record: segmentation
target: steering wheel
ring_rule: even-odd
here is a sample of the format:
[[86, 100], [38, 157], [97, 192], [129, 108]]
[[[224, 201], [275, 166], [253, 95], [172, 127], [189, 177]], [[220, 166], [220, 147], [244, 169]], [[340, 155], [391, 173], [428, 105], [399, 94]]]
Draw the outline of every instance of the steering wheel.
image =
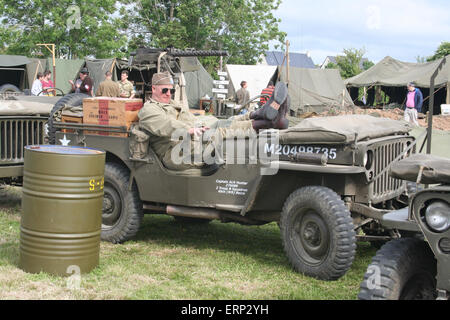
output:
[[47, 88], [42, 90], [42, 91], [39, 92], [37, 96], [41, 95], [40, 94], [45, 92], [46, 94], [49, 90], [53, 89], [56, 90], [60, 92], [63, 97], [65, 94], [61, 89], [53, 87], [50, 88]]

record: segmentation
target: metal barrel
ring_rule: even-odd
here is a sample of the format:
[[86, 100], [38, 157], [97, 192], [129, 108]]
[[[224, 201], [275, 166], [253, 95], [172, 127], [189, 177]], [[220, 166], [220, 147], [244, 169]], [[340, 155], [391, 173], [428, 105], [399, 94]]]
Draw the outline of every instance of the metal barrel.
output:
[[87, 148], [50, 145], [39, 145], [25, 147], [21, 226], [20, 231], [20, 252], [19, 267], [23, 270], [30, 273], [38, 273], [42, 271], [53, 275], [67, 276], [89, 272], [99, 264], [100, 241], [105, 159], [105, 152]]

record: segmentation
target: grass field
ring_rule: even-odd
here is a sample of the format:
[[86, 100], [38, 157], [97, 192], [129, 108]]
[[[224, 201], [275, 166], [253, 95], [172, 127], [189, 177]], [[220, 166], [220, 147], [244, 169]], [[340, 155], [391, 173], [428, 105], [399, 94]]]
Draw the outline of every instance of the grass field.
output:
[[193, 299], [197, 300], [210, 299], [234, 299], [289, 300], [293, 299], [326, 300], [338, 299], [343, 300], [356, 299], [362, 277], [375, 251], [368, 243], [358, 243], [357, 255], [351, 270], [340, 280], [332, 282], [319, 281], [293, 272], [283, 251], [278, 225], [274, 223], [265, 226], [251, 227], [213, 222], [207, 225], [187, 225], [176, 222], [172, 217], [149, 215], [145, 216], [142, 227], [135, 240], [119, 245], [101, 242], [100, 265], [89, 274], [81, 276], [80, 289], [70, 289], [67, 278], [61, 278], [45, 274], [27, 274], [18, 268], [19, 256], [19, 240], [21, 188], [0, 189], [0, 299]]

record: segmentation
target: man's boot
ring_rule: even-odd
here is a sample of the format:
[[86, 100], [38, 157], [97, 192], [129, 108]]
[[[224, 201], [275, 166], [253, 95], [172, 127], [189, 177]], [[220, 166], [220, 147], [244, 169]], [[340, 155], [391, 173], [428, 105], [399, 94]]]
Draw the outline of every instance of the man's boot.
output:
[[278, 82], [275, 87], [274, 92], [270, 99], [266, 103], [266, 104], [256, 111], [251, 114], [250, 117], [252, 119], [259, 118], [263, 118], [267, 120], [272, 121], [277, 117], [279, 108], [286, 100], [288, 96], [288, 88], [284, 82]]

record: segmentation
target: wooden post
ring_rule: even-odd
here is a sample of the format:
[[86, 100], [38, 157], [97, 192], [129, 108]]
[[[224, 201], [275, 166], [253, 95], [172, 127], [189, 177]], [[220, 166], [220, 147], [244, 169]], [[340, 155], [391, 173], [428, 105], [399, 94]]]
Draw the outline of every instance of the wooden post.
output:
[[287, 71], [286, 75], [287, 75], [286, 85], [289, 86], [289, 70], [290, 64], [289, 49], [290, 43], [288, 39], [286, 42], [286, 57]]
[[447, 82], [447, 91], [446, 100], [446, 104], [450, 104], [450, 82]]

